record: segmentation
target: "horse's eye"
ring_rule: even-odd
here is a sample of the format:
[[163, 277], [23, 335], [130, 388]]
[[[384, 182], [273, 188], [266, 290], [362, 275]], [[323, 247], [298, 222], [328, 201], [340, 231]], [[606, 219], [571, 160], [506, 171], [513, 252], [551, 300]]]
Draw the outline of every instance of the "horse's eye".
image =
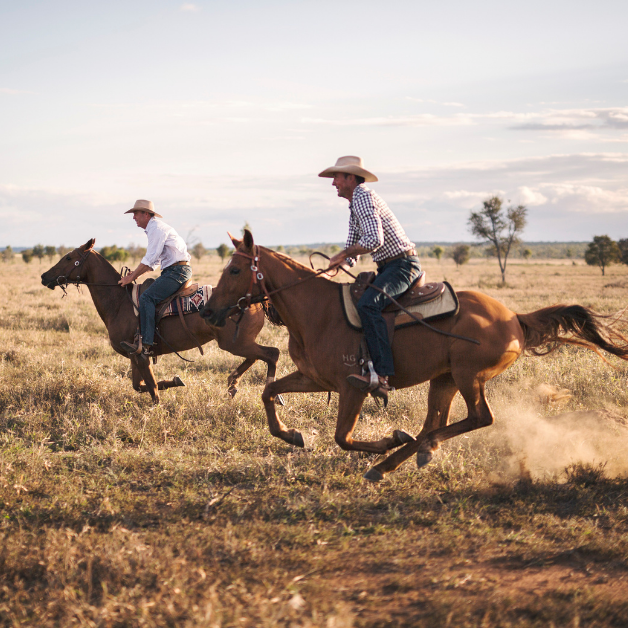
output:
[[234, 267], [230, 269], [230, 274], [235, 275], [239, 274], [240, 273], [240, 269], [236, 267]]
[[71, 261], [71, 257], [69, 256], [67, 257], [66, 258], [67, 261]]

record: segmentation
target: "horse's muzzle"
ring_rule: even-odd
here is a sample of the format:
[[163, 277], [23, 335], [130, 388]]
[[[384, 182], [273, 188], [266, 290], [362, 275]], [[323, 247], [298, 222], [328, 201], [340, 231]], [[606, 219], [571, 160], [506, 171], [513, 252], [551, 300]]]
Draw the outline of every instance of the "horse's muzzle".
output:
[[221, 327], [225, 326], [226, 322], [227, 314], [231, 308], [225, 308], [215, 311], [205, 305], [200, 311], [200, 314], [207, 324], [217, 327]]
[[55, 279], [46, 278], [45, 273], [41, 275], [41, 283], [46, 287], [52, 290], [56, 288], [58, 284], [55, 277]]

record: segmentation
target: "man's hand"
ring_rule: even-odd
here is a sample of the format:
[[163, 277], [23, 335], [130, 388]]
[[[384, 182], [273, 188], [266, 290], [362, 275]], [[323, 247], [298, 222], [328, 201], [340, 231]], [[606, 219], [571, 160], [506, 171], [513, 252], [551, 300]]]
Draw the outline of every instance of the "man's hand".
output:
[[370, 250], [358, 244], [354, 244], [333, 256], [330, 260], [328, 270], [333, 270], [343, 265], [347, 264], [347, 258], [356, 258], [359, 256], [370, 252]]
[[145, 273], [152, 270], [152, 268], [142, 263], [140, 263], [137, 268], [127, 275], [119, 280], [118, 285], [125, 286], [131, 283], [140, 276]]
[[346, 264], [346, 254], [342, 251], [332, 257], [329, 261], [329, 265], [327, 270], [333, 270], [345, 264]]

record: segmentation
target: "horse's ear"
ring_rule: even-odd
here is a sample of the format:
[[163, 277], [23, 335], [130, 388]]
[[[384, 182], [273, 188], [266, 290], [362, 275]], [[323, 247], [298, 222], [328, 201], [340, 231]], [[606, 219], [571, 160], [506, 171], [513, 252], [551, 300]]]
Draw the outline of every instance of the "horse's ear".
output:
[[80, 247], [83, 251], [87, 251], [92, 249], [94, 246], [95, 242], [95, 238], [92, 238], [85, 243], [85, 244]]
[[254, 240], [251, 232], [247, 229], [244, 230], [244, 235], [243, 242], [245, 247], [250, 250], [253, 248], [254, 244]]
[[236, 249], [242, 244], [242, 240], [240, 240], [236, 238], [229, 232], [228, 231], [228, 235], [231, 240], [233, 244]]

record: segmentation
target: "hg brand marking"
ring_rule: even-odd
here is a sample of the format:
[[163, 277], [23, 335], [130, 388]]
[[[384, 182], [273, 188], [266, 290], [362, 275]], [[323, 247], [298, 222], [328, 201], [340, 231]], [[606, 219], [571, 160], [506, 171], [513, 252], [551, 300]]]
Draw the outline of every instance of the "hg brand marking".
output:
[[357, 361], [355, 355], [351, 355], [343, 354], [343, 361], [344, 365], [348, 367], [352, 367], [356, 366]]

